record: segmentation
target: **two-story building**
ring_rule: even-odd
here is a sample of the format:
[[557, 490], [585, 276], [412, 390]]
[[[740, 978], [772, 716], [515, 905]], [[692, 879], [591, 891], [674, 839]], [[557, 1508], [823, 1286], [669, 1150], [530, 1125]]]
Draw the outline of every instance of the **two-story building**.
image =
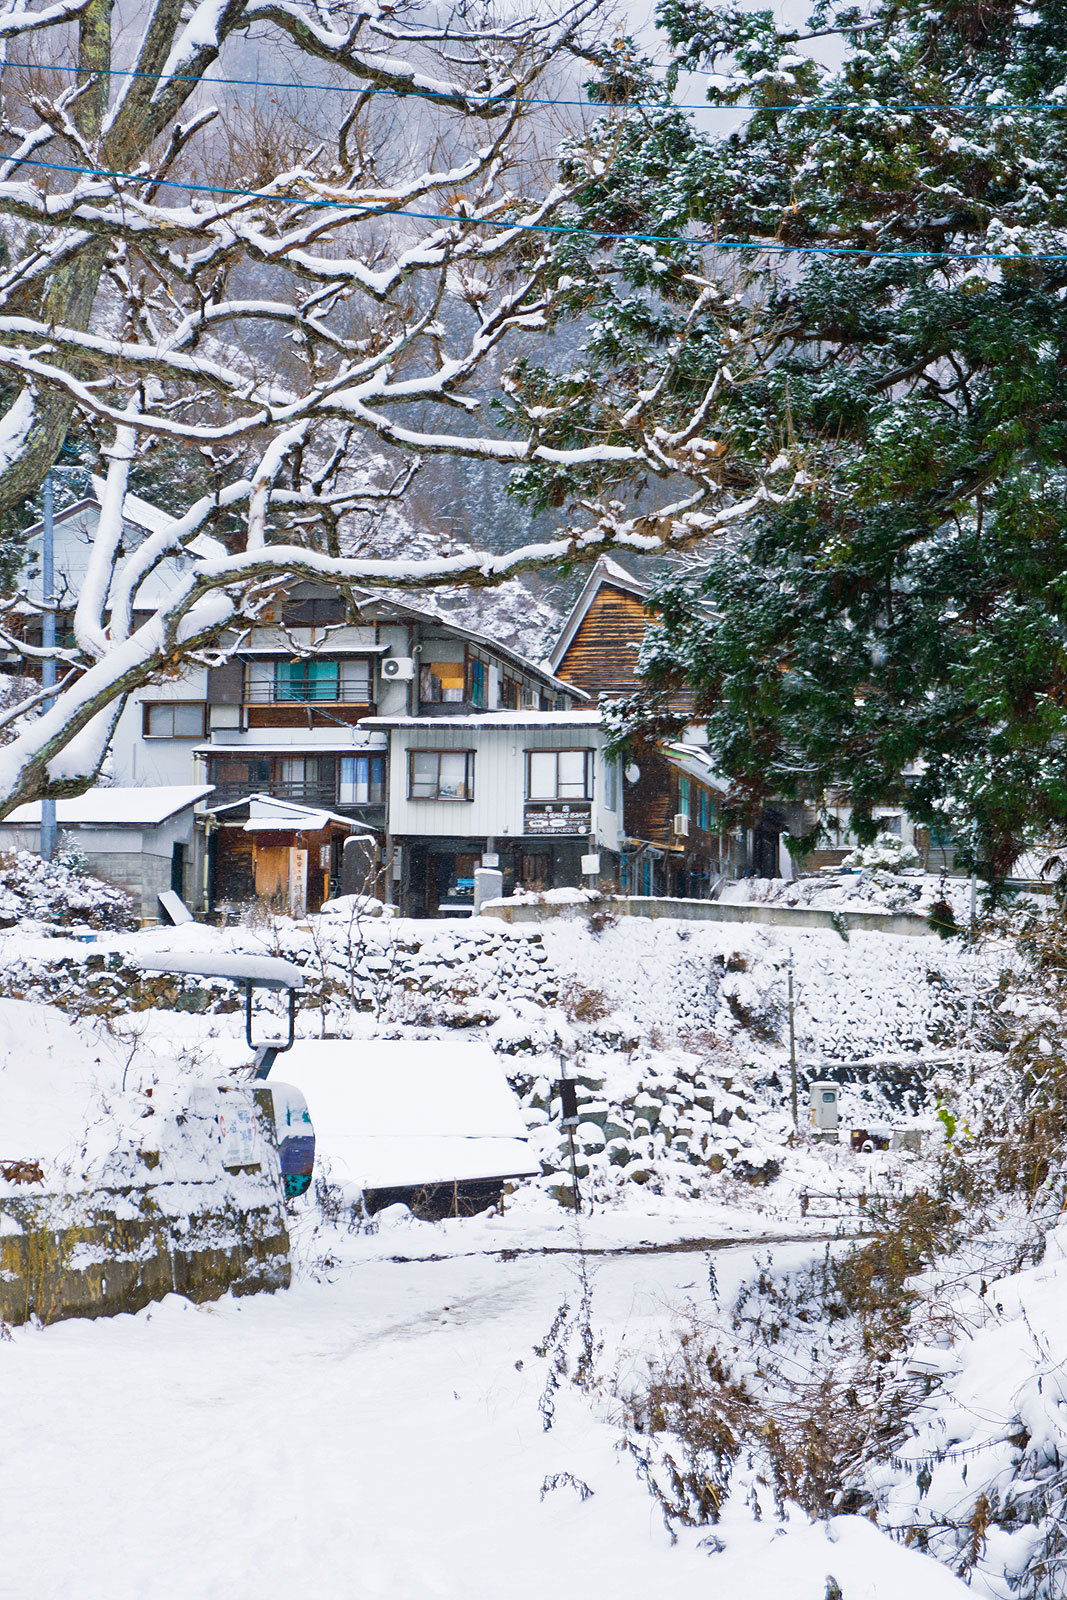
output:
[[[433, 915], [443, 906], [470, 906], [476, 865], [500, 865], [506, 884], [574, 885], [583, 882], [581, 857], [600, 851], [602, 875], [613, 880], [619, 833], [610, 799], [619, 782], [615, 763], [605, 761], [603, 730], [585, 695], [540, 666], [484, 636], [393, 600], [359, 595], [355, 607], [327, 586], [294, 584], [276, 618], [257, 628], [224, 665], [205, 673], [200, 737], [190, 746], [214, 792], [208, 805], [218, 834], [214, 848], [216, 898], [237, 898], [239, 890], [262, 881], [254, 858], [280, 842], [256, 842], [249, 862], [250, 819], [242, 804], [251, 796], [268, 796], [291, 805], [296, 836], [301, 806], [328, 813], [377, 841], [376, 889], [412, 915]], [[317, 863], [308, 877], [311, 904], [343, 884], [344, 839], [335, 829], [329, 842], [316, 836]], [[143, 741], [163, 705], [145, 692]], [[161, 735], [174, 745], [180, 736], [164, 721]]]

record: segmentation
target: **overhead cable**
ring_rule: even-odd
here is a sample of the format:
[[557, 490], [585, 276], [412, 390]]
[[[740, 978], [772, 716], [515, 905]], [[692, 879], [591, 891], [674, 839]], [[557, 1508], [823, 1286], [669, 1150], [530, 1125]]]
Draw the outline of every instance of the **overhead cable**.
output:
[[[1067, 112], [1067, 100], [1007, 103], [964, 101], [959, 102], [881, 101], [870, 99], [843, 101], [804, 100], [783, 104], [714, 102], [634, 101], [613, 102], [549, 97], [521, 96], [524, 105], [575, 108], [595, 111], [658, 110], [789, 113], [810, 112], [956, 112], [992, 115], [1004, 113]], [[522, 90], [516, 85], [489, 93], [468, 92], [458, 88], [428, 83], [408, 89], [393, 87], [371, 87], [361, 84], [320, 84], [272, 79], [217, 77], [126, 69], [87, 68], [64, 64], [41, 65], [8, 61], [0, 65], [35, 67], [43, 70], [83, 75], [88, 79], [107, 77], [194, 83], [204, 87], [245, 87], [262, 90], [290, 90], [403, 98], [456, 99], [471, 105], [504, 104]]]
[[[1016, 263], [1067, 261], [1067, 252], [967, 252], [924, 249], [882, 250], [869, 246], [791, 244], [778, 241], [721, 240], [641, 233], [580, 224], [528, 222], [455, 213], [430, 213], [386, 205], [373, 206], [341, 199], [274, 194], [258, 189], [213, 185], [32, 159], [12, 160], [16, 167], [30, 167], [96, 178], [226, 197], [255, 199], [270, 204], [283, 204], [308, 209], [335, 209], [370, 217], [402, 218], [454, 225], [462, 223], [511, 231], [599, 238], [616, 242], [631, 242], [704, 249], [865, 258], [871, 261], [906, 259], [960, 260], [974, 262], [999, 261]], [[7, 180], [0, 180], [0, 192]]]

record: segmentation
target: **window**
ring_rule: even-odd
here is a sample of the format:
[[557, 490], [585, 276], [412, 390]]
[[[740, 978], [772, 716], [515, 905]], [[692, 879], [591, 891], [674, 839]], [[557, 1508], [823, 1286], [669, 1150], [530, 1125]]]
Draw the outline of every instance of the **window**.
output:
[[700, 786], [697, 792], [697, 819], [699, 828], [707, 830], [712, 825], [714, 818], [714, 810], [709, 791]]
[[409, 799], [473, 800], [474, 751], [410, 751], [409, 756]]
[[687, 817], [690, 817], [690, 780], [683, 776], [678, 779], [678, 813]]
[[205, 708], [203, 702], [169, 702], [165, 703], [145, 703], [143, 707], [143, 737], [148, 738], [203, 738], [205, 730]]
[[431, 662], [423, 664], [420, 669], [420, 700], [427, 702], [440, 702], [461, 703], [464, 698], [466, 682], [466, 670], [464, 661], [451, 662]]
[[332, 801], [334, 788], [335, 770], [333, 757], [301, 756], [278, 759], [278, 782], [271, 787], [283, 797], [316, 799]]
[[317, 659], [299, 659], [290, 661], [280, 661], [275, 664], [275, 701], [306, 703], [316, 701], [337, 701], [339, 697], [339, 662]]
[[487, 694], [488, 670], [485, 662], [477, 658], [472, 658], [470, 662], [470, 687], [469, 698], [472, 705], [483, 708], [487, 705]]
[[294, 598], [286, 601], [282, 613], [283, 624], [287, 627], [308, 626], [314, 627], [342, 624], [346, 619], [346, 610], [344, 600], [341, 596], [321, 597], [313, 598]]
[[385, 801], [385, 758], [381, 755], [341, 757], [339, 803], [349, 805], [379, 804]]
[[513, 679], [505, 676], [501, 681], [500, 692], [500, 709], [517, 709], [519, 704], [519, 686]]
[[276, 662], [274, 666], [274, 700], [280, 703], [305, 703], [324, 702], [370, 704], [370, 663], [361, 659], [341, 661], [316, 657]]
[[606, 757], [604, 764], [604, 808], [610, 812], [616, 812], [618, 805], [618, 763], [616, 759]]
[[210, 764], [209, 781], [215, 784], [217, 788], [240, 789], [245, 793], [263, 791], [269, 788], [271, 780], [271, 765], [269, 759], [241, 760], [230, 756], [212, 760]]
[[565, 750], [561, 751], [528, 751], [527, 796], [530, 800], [554, 801], [559, 800], [582, 800], [590, 798], [592, 791], [592, 752], [587, 750]]

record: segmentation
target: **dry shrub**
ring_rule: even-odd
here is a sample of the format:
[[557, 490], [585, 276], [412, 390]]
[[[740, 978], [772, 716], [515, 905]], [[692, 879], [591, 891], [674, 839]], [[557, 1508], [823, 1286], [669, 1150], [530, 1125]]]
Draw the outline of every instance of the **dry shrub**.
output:
[[[885, 1457], [903, 1435], [908, 1414], [915, 1401], [914, 1383], [892, 1375], [894, 1358], [915, 1335], [917, 1291], [908, 1281], [958, 1244], [963, 1212], [950, 1200], [922, 1193], [883, 1206], [871, 1239], [836, 1258], [829, 1253], [817, 1269], [791, 1277], [775, 1276], [766, 1267], [740, 1292], [730, 1319], [705, 1320], [690, 1312], [668, 1354], [650, 1366], [645, 1384], [620, 1394], [627, 1431], [626, 1446], [670, 1528], [715, 1522], [742, 1466], [771, 1488], [779, 1509], [790, 1501], [816, 1517], [863, 1510], [871, 1498], [862, 1485], [866, 1463]], [[789, 1335], [794, 1341], [788, 1353], [777, 1349]]]
[[909, 1320], [919, 1294], [907, 1281], [961, 1243], [964, 1213], [951, 1197], [920, 1190], [906, 1197], [869, 1202], [868, 1213], [876, 1231], [869, 1241], [828, 1264], [829, 1312], [831, 1317], [855, 1319], [860, 1328], [864, 1348], [875, 1360], [890, 1361], [907, 1337]]
[[596, 990], [583, 984], [577, 978], [569, 978], [562, 984], [560, 992], [560, 1005], [569, 1021], [590, 1024], [600, 1021], [610, 1015], [612, 1008], [601, 991]]

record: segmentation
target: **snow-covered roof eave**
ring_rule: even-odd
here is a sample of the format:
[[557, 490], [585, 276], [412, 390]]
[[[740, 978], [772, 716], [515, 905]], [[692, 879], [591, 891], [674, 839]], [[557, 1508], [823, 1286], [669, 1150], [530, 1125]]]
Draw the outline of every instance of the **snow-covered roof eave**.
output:
[[729, 781], [713, 764], [707, 752], [698, 747], [671, 742], [663, 746], [663, 753], [669, 764], [688, 775], [694, 777], [723, 794], [729, 792]]
[[[90, 789], [83, 796], [56, 801], [56, 821], [62, 826], [139, 827], [160, 825], [183, 810], [198, 804], [214, 791], [214, 784], [195, 785], [154, 785]], [[40, 801], [34, 801], [15, 808], [0, 824], [40, 826]]]
[[409, 728], [445, 730], [459, 728], [478, 729], [596, 727], [603, 727], [599, 709], [568, 711], [509, 711], [436, 717], [412, 716], [378, 717], [364, 719], [362, 725], [372, 729], [394, 729]]
[[[276, 818], [269, 816], [250, 817], [244, 825], [244, 831], [320, 831], [329, 823], [335, 823], [353, 830], [367, 830], [367, 823], [318, 807], [305, 807], [298, 803], [259, 793], [252, 793], [240, 799], [212, 808], [212, 815], [216, 816], [246, 806], [261, 805], [280, 813]], [[372, 836], [368, 831], [367, 838], [374, 842]]]
[[317, 739], [310, 735], [290, 741], [284, 741], [277, 737], [254, 741], [246, 739], [239, 743], [215, 742], [204, 742], [194, 745], [192, 753], [198, 757], [217, 756], [281, 756], [310, 753], [325, 754], [361, 754], [383, 752], [387, 747], [387, 742], [380, 735], [373, 732], [359, 736], [368, 719], [363, 719], [363, 723], [353, 727], [353, 738], [348, 741], [339, 740], [331, 729], [329, 737]]

